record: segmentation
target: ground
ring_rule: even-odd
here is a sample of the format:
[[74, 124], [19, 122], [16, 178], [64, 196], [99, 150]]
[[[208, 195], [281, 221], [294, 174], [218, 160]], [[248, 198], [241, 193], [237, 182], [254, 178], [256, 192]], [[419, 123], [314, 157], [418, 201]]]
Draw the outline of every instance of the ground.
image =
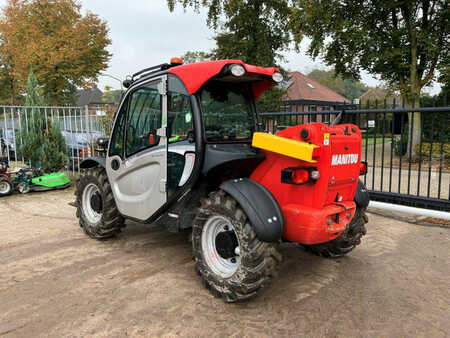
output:
[[79, 227], [72, 208], [66, 204], [73, 200], [73, 190], [62, 191], [11, 196], [0, 200], [0, 334], [13, 337], [46, 336], [181, 336], [296, 336], [301, 335], [319, 337], [379, 336], [388, 337], [414, 336], [445, 337], [450, 335], [449, 311], [450, 307], [450, 229], [411, 224], [373, 214], [369, 215], [368, 233], [360, 247], [344, 258], [332, 260], [315, 257], [292, 245], [283, 245], [281, 249], [284, 259], [277, 279], [252, 300], [237, 304], [227, 304], [209, 294], [194, 271], [187, 234], [170, 234], [158, 228], [131, 223], [116, 240], [100, 242], [87, 238]]

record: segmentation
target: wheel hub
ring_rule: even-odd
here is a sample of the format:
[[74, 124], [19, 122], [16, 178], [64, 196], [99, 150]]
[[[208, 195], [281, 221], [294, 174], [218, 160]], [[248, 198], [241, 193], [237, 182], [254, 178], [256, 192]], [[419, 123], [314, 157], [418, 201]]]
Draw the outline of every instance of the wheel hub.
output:
[[86, 218], [89, 222], [94, 224], [100, 222], [102, 217], [103, 203], [99, 187], [93, 183], [89, 183], [84, 189], [82, 197], [82, 209], [84, 214]]
[[0, 181], [0, 193], [5, 194], [9, 192], [10, 188], [9, 184], [7, 183], [9, 182], [4, 181]]
[[102, 211], [102, 198], [99, 192], [94, 192], [96, 193], [92, 194], [90, 202], [91, 203], [91, 207], [95, 212], [100, 214]]
[[229, 219], [220, 215], [212, 216], [206, 221], [202, 231], [201, 244], [202, 242], [202, 253], [206, 263], [213, 272], [222, 278], [229, 278], [237, 271], [240, 264], [240, 254], [238, 237]]
[[215, 241], [217, 251], [220, 256], [225, 259], [228, 259], [236, 257], [235, 251], [238, 246], [238, 241], [234, 231], [224, 231], [217, 234]]

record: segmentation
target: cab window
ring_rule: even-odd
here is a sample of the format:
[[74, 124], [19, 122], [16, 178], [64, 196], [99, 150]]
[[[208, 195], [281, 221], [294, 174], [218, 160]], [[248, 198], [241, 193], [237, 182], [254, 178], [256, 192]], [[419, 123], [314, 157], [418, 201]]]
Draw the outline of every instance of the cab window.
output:
[[140, 88], [133, 92], [131, 95], [128, 113], [126, 139], [126, 155], [130, 156], [145, 149], [156, 146], [159, 142], [159, 139], [156, 134], [157, 130], [161, 127], [162, 118], [161, 97], [157, 89], [157, 83]]
[[117, 155], [122, 157], [124, 148], [123, 145], [124, 139], [124, 135], [126, 119], [126, 114], [128, 106], [128, 96], [123, 103], [119, 112], [117, 118], [111, 138], [111, 143], [109, 151], [109, 156]]
[[169, 143], [179, 142], [188, 139], [189, 135], [193, 130], [193, 121], [190, 101], [190, 97], [183, 83], [175, 76], [169, 74], [168, 83], [168, 129]]
[[173, 92], [169, 92], [168, 97], [168, 119], [169, 143], [177, 142], [182, 141], [188, 139], [189, 133], [192, 132], [193, 127], [192, 114], [189, 96], [182, 94]]

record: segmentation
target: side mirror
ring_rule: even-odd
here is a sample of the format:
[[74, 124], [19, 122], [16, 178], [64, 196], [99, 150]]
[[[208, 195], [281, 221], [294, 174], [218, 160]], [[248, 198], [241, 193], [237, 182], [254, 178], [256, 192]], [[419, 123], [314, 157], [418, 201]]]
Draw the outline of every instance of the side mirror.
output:
[[98, 146], [98, 147], [97, 151], [99, 152], [106, 153], [109, 141], [109, 137], [99, 137], [96, 142]]

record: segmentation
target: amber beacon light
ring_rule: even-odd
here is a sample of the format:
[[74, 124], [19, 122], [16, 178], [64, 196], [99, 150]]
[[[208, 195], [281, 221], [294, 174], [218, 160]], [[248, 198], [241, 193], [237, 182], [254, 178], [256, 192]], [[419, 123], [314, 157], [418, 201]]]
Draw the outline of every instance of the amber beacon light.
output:
[[172, 58], [171, 57], [170, 64], [173, 65], [182, 65], [183, 63], [183, 62], [182, 58], [176, 57]]

